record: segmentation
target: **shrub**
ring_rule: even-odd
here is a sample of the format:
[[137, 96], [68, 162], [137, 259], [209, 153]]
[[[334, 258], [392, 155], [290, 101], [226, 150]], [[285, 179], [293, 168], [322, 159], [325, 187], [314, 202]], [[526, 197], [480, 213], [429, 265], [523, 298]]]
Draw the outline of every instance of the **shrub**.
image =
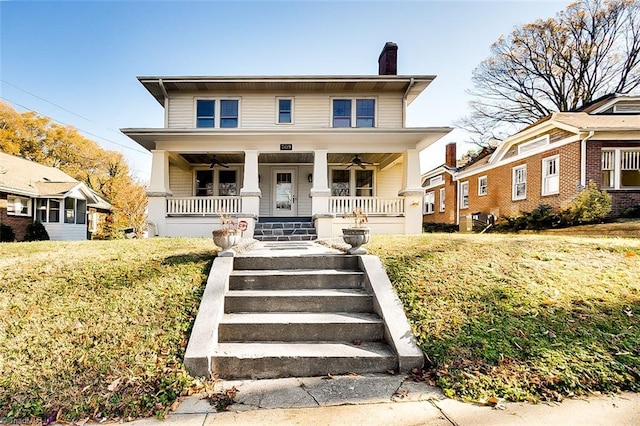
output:
[[620, 217], [625, 218], [640, 218], [640, 204], [637, 205], [626, 209], [625, 209], [620, 216]]
[[4, 224], [0, 224], [0, 242], [11, 242], [15, 241], [15, 235], [11, 226]]
[[34, 222], [28, 225], [24, 241], [38, 241], [49, 240], [50, 238], [44, 226], [41, 222]]
[[459, 226], [455, 224], [441, 223], [423, 223], [423, 229], [425, 233], [453, 233], [458, 232]]
[[575, 199], [569, 209], [574, 223], [586, 223], [600, 221], [606, 217], [612, 211], [612, 201], [611, 196], [605, 191], [600, 191], [594, 181], [589, 181], [587, 187], [582, 190]]
[[541, 204], [531, 212], [525, 215], [526, 225], [526, 229], [535, 230], [539, 230], [551, 228], [557, 220], [557, 215], [552, 212], [552, 207], [546, 204]]

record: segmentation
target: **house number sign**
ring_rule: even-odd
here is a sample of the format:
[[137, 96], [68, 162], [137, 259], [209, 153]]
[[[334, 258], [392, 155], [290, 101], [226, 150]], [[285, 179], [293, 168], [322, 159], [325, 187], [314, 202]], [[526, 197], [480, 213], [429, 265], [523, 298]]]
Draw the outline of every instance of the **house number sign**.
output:
[[293, 147], [292, 144], [280, 144], [280, 150], [285, 151], [291, 151]]

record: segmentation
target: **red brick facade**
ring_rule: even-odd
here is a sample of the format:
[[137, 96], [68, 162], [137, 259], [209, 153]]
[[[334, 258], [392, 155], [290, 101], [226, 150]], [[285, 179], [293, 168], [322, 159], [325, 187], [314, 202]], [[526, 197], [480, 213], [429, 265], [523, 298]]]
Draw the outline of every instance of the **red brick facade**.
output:
[[31, 217], [23, 216], [7, 215], [7, 200], [8, 194], [6, 193], [0, 192], [0, 223], [7, 225], [11, 227], [14, 233], [15, 237], [17, 241], [23, 241], [26, 234], [27, 228], [29, 224], [33, 222], [33, 219]]
[[[444, 172], [443, 175], [444, 183], [432, 188], [426, 189], [426, 193], [430, 192], [434, 192], [434, 213], [423, 215], [423, 223], [447, 223], [456, 224], [457, 193], [457, 183], [453, 181], [453, 177], [449, 172]], [[440, 189], [445, 188], [445, 208], [444, 212], [440, 212]]]

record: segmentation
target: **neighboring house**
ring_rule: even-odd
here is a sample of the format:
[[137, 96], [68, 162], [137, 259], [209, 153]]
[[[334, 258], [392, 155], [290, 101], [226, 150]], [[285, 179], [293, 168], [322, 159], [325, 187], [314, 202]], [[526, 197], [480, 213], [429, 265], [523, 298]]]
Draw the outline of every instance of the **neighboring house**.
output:
[[112, 210], [110, 204], [85, 185], [55, 167], [46, 166], [25, 159], [0, 152], [0, 223], [11, 226], [18, 242], [24, 239], [28, 225], [36, 221], [43, 223], [51, 240], [83, 240], [88, 238], [88, 234], [95, 231], [101, 216]]
[[369, 225], [376, 233], [416, 234], [421, 232], [423, 191], [420, 180], [419, 152], [450, 132], [451, 128], [406, 128], [406, 109], [436, 77], [425, 75], [396, 76], [397, 46], [388, 42], [379, 58], [379, 75], [357, 76], [150, 77], [137, 77], [164, 109], [164, 128], [128, 128], [121, 131], [153, 153], [150, 184], [148, 188], [150, 224], [155, 225], [155, 234], [162, 236], [210, 236], [212, 230], [219, 225], [218, 212], [224, 212], [247, 222], [247, 235], [252, 235], [256, 221], [274, 221], [313, 220], [319, 237], [340, 235], [342, 226], [352, 223], [342, 215], [360, 207], [369, 217]]
[[[480, 213], [495, 216], [510, 216], [531, 211], [541, 204], [546, 204], [556, 209], [566, 209], [589, 181], [593, 181], [612, 196], [612, 215], [618, 215], [628, 208], [640, 204], [640, 96], [624, 95], [608, 95], [589, 104], [575, 112], [553, 113], [508, 138], [490, 155], [480, 156], [472, 163], [461, 167], [455, 167], [455, 162], [448, 159], [452, 154], [455, 159], [455, 144], [447, 147], [447, 167], [441, 166], [422, 175], [425, 188], [425, 206], [433, 203], [436, 207], [424, 207], [424, 222], [460, 223], [461, 218]], [[440, 214], [437, 207], [441, 201], [440, 194], [443, 189], [447, 195], [443, 208], [446, 214]]]

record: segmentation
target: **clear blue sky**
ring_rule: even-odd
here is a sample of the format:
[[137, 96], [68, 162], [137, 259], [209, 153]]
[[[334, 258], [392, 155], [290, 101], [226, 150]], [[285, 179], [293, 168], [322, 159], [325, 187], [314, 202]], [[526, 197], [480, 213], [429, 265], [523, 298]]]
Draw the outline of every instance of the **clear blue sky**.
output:
[[[122, 151], [139, 178], [148, 179], [152, 156], [117, 130], [126, 127], [163, 127], [163, 110], [135, 78], [139, 75], [307, 75], [377, 74], [377, 57], [385, 42], [392, 41], [399, 45], [398, 74], [434, 74], [438, 76], [429, 88], [409, 107], [408, 126], [449, 126], [466, 113], [472, 70], [489, 55], [491, 44], [514, 27], [541, 18], [553, 16], [567, 5], [568, 1], [372, 1], [337, 2], [293, 1], [288, 2], [156, 1], [0, 1], [0, 95], [19, 111], [32, 110], [79, 129], [106, 149]], [[422, 169], [426, 170], [443, 162], [445, 144], [450, 141], [462, 142], [465, 136], [460, 130], [455, 132], [422, 153]], [[468, 148], [459, 143], [459, 153]]]

